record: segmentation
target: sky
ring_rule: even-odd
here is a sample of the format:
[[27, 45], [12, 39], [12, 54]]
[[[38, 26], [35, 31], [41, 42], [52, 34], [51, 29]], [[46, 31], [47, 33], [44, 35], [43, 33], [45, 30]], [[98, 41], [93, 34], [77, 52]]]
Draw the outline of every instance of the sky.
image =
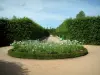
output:
[[77, 16], [75, 15], [79, 13], [79, 11], [83, 10], [87, 16], [96, 16], [100, 15], [100, 0], [0, 0], [0, 17], [5, 17], [10, 18], [14, 16], [21, 17], [26, 17], [30, 18], [34, 21], [40, 25], [44, 27], [48, 27], [55, 28], [59, 26], [65, 19], [70, 18], [74, 18]]

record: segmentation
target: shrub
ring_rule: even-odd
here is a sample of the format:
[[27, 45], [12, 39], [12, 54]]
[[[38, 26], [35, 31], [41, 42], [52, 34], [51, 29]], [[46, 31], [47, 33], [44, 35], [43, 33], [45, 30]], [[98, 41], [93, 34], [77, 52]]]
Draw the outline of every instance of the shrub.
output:
[[51, 29], [45, 29], [52, 35], [56, 35], [56, 29], [54, 28], [49, 28]]
[[100, 37], [100, 33], [99, 35], [100, 31], [100, 16], [96, 17], [88, 17], [76, 19], [71, 20], [68, 24], [67, 22], [68, 28], [68, 32], [71, 40], [72, 38], [74, 40], [75, 39], [79, 41], [83, 41], [84, 39], [85, 44], [100, 44], [100, 38], [99, 40]]
[[34, 40], [39, 39], [45, 36], [49, 37], [47, 36], [49, 36], [49, 32], [41, 26], [36, 23], [30, 19], [26, 17], [22, 18], [16, 18], [15, 15], [12, 19], [8, 19], [2, 18], [0, 20], [0, 32], [2, 44], [2, 46], [4, 42], [5, 43], [9, 44], [13, 42], [14, 40], [18, 41], [25, 40]]
[[13, 41], [14, 40], [20, 41], [21, 40], [25, 40], [34, 39], [38, 39], [44, 36], [44, 29], [40, 26], [31, 20], [31, 19], [25, 17], [23, 18], [11, 19], [9, 22], [8, 26], [7, 26], [9, 34], [8, 32], [8, 39]]
[[60, 36], [61, 38], [63, 35], [64, 39], [70, 39], [68, 29], [68, 25], [67, 25], [71, 20], [72, 22], [72, 18], [71, 18], [64, 20], [64, 21], [60, 26], [56, 28], [56, 35]]
[[8, 45], [8, 42], [6, 37], [7, 33], [6, 24], [7, 26], [8, 20], [9, 19], [0, 18], [0, 46], [3, 46]]
[[85, 44], [95, 44], [99, 45], [100, 43], [100, 38], [99, 40], [100, 36], [100, 33], [99, 35], [100, 31], [100, 16], [96, 17], [89, 17], [75, 18], [73, 19], [69, 18], [71, 19], [66, 19], [57, 29], [57, 31], [58, 35], [62, 36], [63, 34], [66, 38], [67, 39], [73, 40], [84, 41]]
[[75, 40], [73, 41], [69, 41], [71, 40], [64, 41], [60, 43], [53, 43], [34, 41], [30, 40], [28, 41], [24, 41], [20, 42], [22, 41], [12, 43], [11, 45], [14, 47], [13, 49], [9, 50], [8, 54], [14, 57], [23, 58], [28, 58], [43, 59], [53, 59], [66, 58], [70, 58], [82, 56], [87, 54], [88, 53], [86, 49], [82, 46], [82, 43]]

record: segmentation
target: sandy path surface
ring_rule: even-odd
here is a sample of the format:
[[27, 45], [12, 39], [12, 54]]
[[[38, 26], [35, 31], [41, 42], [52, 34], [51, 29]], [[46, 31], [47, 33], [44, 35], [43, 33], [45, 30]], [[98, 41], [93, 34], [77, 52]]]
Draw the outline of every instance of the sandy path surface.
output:
[[51, 60], [42, 60], [28, 59], [24, 59], [14, 58], [7, 55], [7, 51], [12, 48], [11, 46], [7, 47], [1, 47], [0, 50], [0, 60], [3, 60], [13, 62], [19, 62], [25, 66], [28, 70], [29, 71], [28, 75], [100, 75], [100, 46], [85, 45], [86, 48], [88, 49], [89, 53], [88, 55], [81, 57], [71, 59], [67, 59]]

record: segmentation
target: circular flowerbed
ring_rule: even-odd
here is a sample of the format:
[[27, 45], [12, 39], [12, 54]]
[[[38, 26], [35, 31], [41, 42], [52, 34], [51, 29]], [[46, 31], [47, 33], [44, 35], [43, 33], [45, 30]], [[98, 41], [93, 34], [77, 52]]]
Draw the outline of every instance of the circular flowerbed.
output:
[[88, 53], [87, 49], [83, 47], [82, 43], [75, 40], [71, 41], [69, 40], [63, 41], [59, 43], [47, 42], [40, 42], [36, 40], [29, 40], [27, 41], [23, 41], [15, 42], [11, 44], [13, 47], [13, 49], [9, 50], [8, 53], [9, 55], [15, 57], [20, 58], [24, 58], [39, 59], [56, 59], [71, 58], [83, 56], [87, 54], [88, 54]]

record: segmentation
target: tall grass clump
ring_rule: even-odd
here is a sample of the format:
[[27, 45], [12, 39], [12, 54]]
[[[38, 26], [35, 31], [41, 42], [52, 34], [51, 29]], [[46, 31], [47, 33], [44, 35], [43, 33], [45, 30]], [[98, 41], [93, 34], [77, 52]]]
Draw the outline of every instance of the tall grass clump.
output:
[[83, 47], [81, 42], [79, 42], [76, 40], [73, 41], [67, 40], [60, 43], [46, 42], [40, 42], [36, 40], [30, 40], [26, 41], [21, 41], [15, 42], [11, 44], [13, 47], [13, 49], [9, 50], [8, 54], [11, 56], [21, 58], [28, 58], [43, 59], [53, 59], [68, 58], [72, 58], [82, 56], [87, 54], [88, 53], [86, 49], [86, 48]]

